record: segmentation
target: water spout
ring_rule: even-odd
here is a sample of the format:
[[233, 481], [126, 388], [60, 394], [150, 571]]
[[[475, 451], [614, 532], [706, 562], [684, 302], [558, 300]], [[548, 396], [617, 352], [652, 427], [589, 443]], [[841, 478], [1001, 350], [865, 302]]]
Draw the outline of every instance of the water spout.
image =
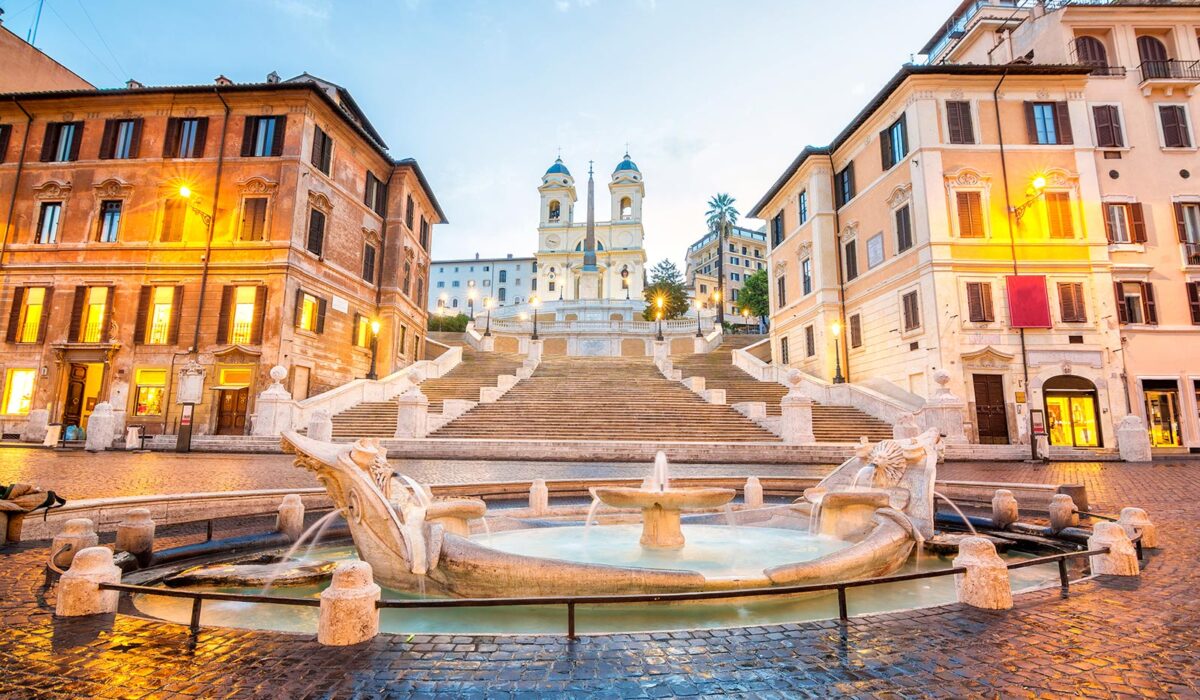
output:
[[666, 491], [669, 487], [669, 467], [667, 458], [664, 451], [658, 451], [656, 455], [651, 482], [652, 490], [661, 492]]
[[329, 523], [340, 514], [340, 510], [333, 510], [317, 520], [300, 535], [282, 557], [267, 580], [259, 595], [265, 595], [269, 593], [275, 581], [284, 571], [295, 554], [304, 543], [312, 536], [321, 534]]
[[933, 494], [936, 497], [941, 499], [949, 505], [960, 517], [974, 536], [978, 536], [978, 533], [970, 521], [954, 502], [939, 492], [934, 491]]
[[424, 508], [428, 508], [432, 503], [432, 498], [422, 485], [407, 475], [396, 473], [406, 484], [408, 484], [414, 495], [414, 497]]
[[868, 464], [857, 471], [851, 483], [851, 488], [857, 488], [860, 482], [865, 480], [866, 484], [869, 485], [873, 484], [876, 468], [874, 464]]

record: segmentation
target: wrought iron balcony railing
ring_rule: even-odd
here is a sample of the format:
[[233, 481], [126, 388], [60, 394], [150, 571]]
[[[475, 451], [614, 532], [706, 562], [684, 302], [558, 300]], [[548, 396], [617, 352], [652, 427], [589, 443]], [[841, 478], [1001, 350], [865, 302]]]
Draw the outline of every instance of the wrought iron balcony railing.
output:
[[1200, 81], [1200, 61], [1183, 61], [1175, 59], [1167, 60], [1145, 61], [1138, 66], [1142, 83], [1153, 80], [1189, 80]]

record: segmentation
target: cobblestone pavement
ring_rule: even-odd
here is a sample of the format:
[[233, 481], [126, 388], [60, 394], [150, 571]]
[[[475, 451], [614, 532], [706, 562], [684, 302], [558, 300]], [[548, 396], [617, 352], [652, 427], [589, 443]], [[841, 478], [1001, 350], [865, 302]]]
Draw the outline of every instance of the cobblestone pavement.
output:
[[195, 639], [183, 627], [131, 617], [55, 620], [52, 616], [54, 589], [43, 589], [43, 549], [24, 547], [0, 554], [0, 697], [34, 698], [247, 697], [440, 697], [453, 698], [586, 697], [621, 698], [670, 697], [1087, 697], [1091, 698], [1200, 697], [1200, 574], [1195, 570], [1200, 544], [1195, 525], [1200, 497], [1200, 463], [1143, 465], [948, 464], [941, 473], [948, 478], [1087, 484], [1093, 508], [1104, 513], [1132, 504], [1145, 507], [1159, 524], [1165, 548], [1153, 556], [1143, 576], [1135, 581], [1105, 578], [1073, 586], [1069, 599], [1052, 590], [1019, 595], [1014, 610], [990, 613], [956, 605], [853, 619], [847, 624], [831, 621], [739, 629], [585, 637], [574, 643], [552, 636], [383, 636], [353, 648], [322, 648], [309, 636], [205, 628]]

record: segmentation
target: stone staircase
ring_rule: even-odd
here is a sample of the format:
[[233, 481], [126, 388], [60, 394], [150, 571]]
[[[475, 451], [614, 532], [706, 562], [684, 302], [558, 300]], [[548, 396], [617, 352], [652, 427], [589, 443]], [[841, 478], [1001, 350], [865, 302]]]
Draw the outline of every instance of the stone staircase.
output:
[[[421, 391], [429, 400], [429, 414], [441, 414], [444, 399], [459, 399], [479, 402], [481, 387], [496, 386], [498, 375], [515, 373], [525, 357], [514, 353], [479, 352], [463, 344], [460, 334], [430, 334], [430, 337], [444, 344], [462, 346], [463, 357], [461, 363], [443, 377], [426, 380], [420, 384]], [[334, 439], [368, 437], [392, 438], [395, 434], [397, 415], [397, 402], [392, 400], [379, 402], [363, 402], [332, 417]]]
[[665, 379], [649, 358], [603, 357], [547, 357], [529, 378], [517, 384], [495, 403], [481, 404], [431, 434], [433, 438], [516, 439], [537, 440], [593, 440], [711, 442], [779, 442], [777, 437], [727, 406], [709, 404], [681, 384]]
[[[766, 412], [769, 417], [781, 415], [781, 400], [787, 393], [787, 388], [775, 382], [759, 381], [733, 364], [732, 352], [763, 340], [766, 335], [726, 335], [721, 344], [710, 353], [677, 355], [670, 358], [674, 368], [682, 371], [683, 378], [698, 376], [705, 377], [705, 388], [725, 390], [727, 405], [745, 402], [762, 402], [766, 404]], [[853, 407], [813, 404], [813, 431], [817, 442], [857, 442], [862, 435], [873, 441], [892, 438], [892, 426]]]

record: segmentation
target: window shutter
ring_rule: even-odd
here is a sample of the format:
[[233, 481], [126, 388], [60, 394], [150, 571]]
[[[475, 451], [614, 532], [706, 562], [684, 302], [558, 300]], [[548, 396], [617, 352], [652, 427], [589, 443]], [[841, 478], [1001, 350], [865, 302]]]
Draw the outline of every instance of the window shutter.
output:
[[273, 135], [273, 141], [271, 147], [271, 156], [278, 156], [282, 154], [287, 119], [286, 115], [282, 115], [274, 117], [275, 121], [275, 129]]
[[353, 316], [353, 322], [351, 328], [351, 346], [358, 346], [358, 330], [360, 323], [361, 314], [355, 312]]
[[1143, 302], [1145, 306], [1147, 324], [1157, 325], [1158, 321], [1156, 305], [1152, 283], [1142, 282]]
[[255, 127], [257, 122], [257, 118], [250, 116], [246, 116], [244, 124], [244, 129], [241, 156], [246, 157], [252, 156], [254, 152], [254, 145]]
[[101, 342], [108, 342], [110, 339], [110, 330], [112, 313], [115, 301], [115, 286], [108, 286], [107, 290], [105, 307], [102, 319], [101, 338]]
[[961, 113], [961, 108], [963, 103], [955, 101], [946, 102], [946, 110], [949, 142], [953, 144], [959, 144], [966, 143], [964, 138], [963, 121]]
[[968, 318], [972, 322], [981, 322], [985, 320], [983, 311], [982, 288], [984, 286], [980, 283], [967, 283]]
[[1114, 282], [1114, 292], [1118, 317], [1119, 323], [1124, 324], [1128, 323], [1128, 313], [1127, 304], [1124, 296], [1121, 282]]
[[1068, 103], [1064, 102], [1055, 102], [1055, 123], [1057, 134], [1059, 144], [1073, 144], [1073, 134], [1070, 121]]
[[300, 324], [302, 308], [304, 292], [302, 288], [297, 288], [295, 295], [293, 315], [293, 326], [298, 328]]
[[134, 344], [145, 344], [146, 328], [153, 291], [153, 287], [148, 285], [143, 285], [140, 290], [134, 334]]
[[1133, 231], [1132, 239], [1134, 243], [1145, 243], [1147, 239], [1143, 207], [1141, 203], [1133, 203], [1128, 205]]
[[172, 312], [168, 336], [168, 343], [175, 346], [178, 342], [181, 317], [183, 293], [184, 289], [183, 285], [178, 285], [173, 289], [172, 304]]
[[891, 154], [892, 148], [890, 130], [886, 129], [879, 133], [880, 138], [881, 160], [882, 169], [885, 171], [892, 167]]
[[975, 192], [957, 192], [956, 197], [958, 210], [959, 228], [959, 237], [972, 238], [983, 237], [981, 199], [979, 194]]
[[11, 138], [12, 129], [12, 125], [0, 125], [0, 163], [5, 162], [9, 143]]
[[68, 332], [68, 342], [78, 342], [81, 322], [82, 312], [88, 289], [86, 285], [76, 286]]
[[1112, 139], [1114, 147], [1121, 147], [1125, 146], [1119, 109], [1114, 106], [1108, 106], [1111, 127]]
[[206, 117], [197, 119], [197, 123], [195, 139], [195, 148], [193, 156], [196, 158], [203, 158], [205, 151], [205, 144], [207, 136], [207, 130], [209, 119]]
[[992, 288], [990, 283], [981, 283], [981, 303], [983, 314], [983, 318], [985, 322], [990, 322], [994, 321], [992, 295]]
[[1107, 240], [1110, 244], [1115, 242], [1113, 228], [1112, 230], [1111, 212], [1113, 207], [1122, 205], [1106, 204], [1102, 204], [1102, 211], [1105, 230]]
[[263, 329], [266, 310], [267, 290], [267, 286], [259, 286], [256, 290], [255, 310], [256, 314], [252, 323], [251, 336], [251, 344], [258, 345], [262, 343]]
[[1175, 202], [1173, 206], [1174, 210], [1178, 237], [1179, 242], [1183, 243], [1187, 243], [1187, 234], [1186, 227], [1183, 204], [1179, 202]]
[[327, 300], [321, 297], [318, 301], [318, 307], [316, 325], [316, 333], [323, 333], [326, 313]]
[[100, 159], [112, 159], [115, 149], [115, 136], [117, 128], [117, 120], [106, 120], [102, 134], [99, 156]]
[[1057, 283], [1060, 305], [1060, 318], [1062, 322], [1073, 322], [1077, 316], [1076, 301], [1073, 291], [1073, 285], [1066, 283]]
[[1193, 325], [1200, 325], [1200, 282], [1192, 282], [1187, 284], [1187, 291], [1191, 317]]
[[849, 185], [849, 189], [847, 201], [854, 198], [856, 191], [854, 163], [852, 160], [846, 167], [847, 178]]
[[[12, 343], [17, 341], [17, 334], [22, 308], [22, 304], [25, 291], [24, 287], [15, 287], [6, 335], [6, 341]], [[43, 319], [42, 324], [44, 327], [45, 308], [43, 306]]]
[[52, 307], [53, 287], [45, 287], [43, 299], [43, 309], [38, 329], [37, 340], [38, 343], [44, 343], [51, 316]]
[[322, 164], [323, 138], [324, 134], [320, 127], [314, 127], [312, 150], [310, 158], [310, 163], [322, 171], [324, 170]]
[[75, 127], [69, 157], [70, 162], [78, 160], [84, 125], [83, 121], [74, 122]]
[[324, 213], [316, 209], [310, 210], [310, 222], [308, 236], [307, 249], [311, 252], [319, 256], [323, 254], [323, 239], [325, 220]]
[[1097, 145], [1103, 147], [1110, 147], [1118, 145], [1114, 142], [1112, 130], [1111, 106], [1097, 106], [1093, 108], [1093, 114], [1095, 122]]
[[164, 136], [162, 155], [165, 158], [179, 157], [179, 147], [181, 120], [178, 118], [169, 118]]
[[47, 124], [40, 157], [40, 162], [48, 162], [52, 160], [60, 129], [60, 125], [54, 122]]
[[222, 290], [216, 338], [217, 344], [226, 344], [229, 340], [230, 323], [236, 287], [231, 285], [225, 285]]
[[143, 124], [143, 119], [140, 118], [133, 120], [131, 140], [129, 155], [129, 159], [138, 158], [140, 151], [140, 142]]
[[1028, 140], [1030, 144], [1039, 144], [1037, 132], [1035, 109], [1035, 102], [1024, 102], [1025, 110]]

